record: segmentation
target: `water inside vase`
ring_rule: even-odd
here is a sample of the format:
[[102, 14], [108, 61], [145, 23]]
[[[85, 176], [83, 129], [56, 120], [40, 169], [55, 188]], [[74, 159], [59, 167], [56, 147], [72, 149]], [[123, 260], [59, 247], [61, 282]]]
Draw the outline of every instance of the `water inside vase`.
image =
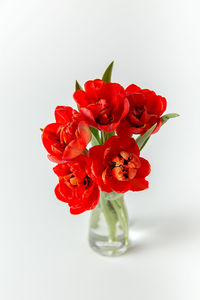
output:
[[118, 256], [124, 253], [128, 248], [128, 220], [127, 211], [124, 202], [123, 195], [114, 193], [106, 194], [108, 193], [101, 193], [101, 198], [99, 203], [95, 209], [91, 212], [89, 230], [89, 243], [92, 249], [102, 255], [107, 256]]

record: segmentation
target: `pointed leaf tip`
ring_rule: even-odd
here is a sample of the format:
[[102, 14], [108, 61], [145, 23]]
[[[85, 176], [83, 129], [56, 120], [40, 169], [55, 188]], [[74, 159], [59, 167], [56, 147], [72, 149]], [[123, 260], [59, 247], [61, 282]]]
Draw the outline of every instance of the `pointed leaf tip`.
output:
[[112, 61], [105, 71], [102, 77], [102, 80], [107, 83], [111, 82], [112, 71], [113, 67], [114, 61]]
[[79, 84], [77, 80], [75, 82], [75, 89], [76, 91], [80, 90], [84, 90], [83, 89], [80, 84]]
[[163, 125], [169, 120], [169, 119], [179, 117], [177, 116], [181, 116], [179, 114], [175, 113], [171, 113], [167, 114], [161, 117], [162, 126]]

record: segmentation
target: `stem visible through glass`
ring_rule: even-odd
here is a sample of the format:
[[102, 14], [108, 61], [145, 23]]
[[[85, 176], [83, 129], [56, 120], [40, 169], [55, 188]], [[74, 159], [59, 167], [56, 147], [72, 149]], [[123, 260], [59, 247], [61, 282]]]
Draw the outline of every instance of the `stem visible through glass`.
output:
[[124, 234], [125, 242], [127, 246], [129, 241], [128, 238], [128, 228], [129, 228], [127, 211], [124, 203], [123, 194], [119, 194], [114, 192], [110, 193], [107, 193], [101, 192], [100, 204], [106, 221], [109, 233], [109, 237], [112, 242], [116, 241], [116, 230], [117, 222], [119, 221], [122, 230]]

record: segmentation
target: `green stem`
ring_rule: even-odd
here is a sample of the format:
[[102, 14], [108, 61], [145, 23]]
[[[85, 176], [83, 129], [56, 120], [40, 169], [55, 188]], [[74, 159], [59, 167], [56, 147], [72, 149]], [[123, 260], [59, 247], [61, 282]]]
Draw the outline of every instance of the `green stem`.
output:
[[129, 242], [128, 237], [128, 232], [129, 226], [128, 221], [128, 217], [126, 208], [124, 204], [123, 196], [120, 196], [120, 197], [113, 200], [112, 201], [113, 208], [114, 208], [118, 218], [121, 226], [124, 233], [125, 241], [125, 242], [127, 246]]
[[101, 131], [101, 144], [104, 144], [106, 140], [106, 133], [103, 131]]
[[104, 144], [106, 140], [107, 141], [110, 137], [115, 135], [115, 131], [111, 132], [107, 132], [101, 131], [101, 144]]
[[[102, 195], [101, 199], [102, 209], [108, 228], [111, 241], [112, 239], [116, 240], [116, 227], [118, 220], [124, 233], [125, 243], [127, 246], [129, 241], [128, 238], [128, 232], [129, 228], [127, 211], [124, 203], [123, 196], [122, 194], [118, 194], [118, 193], [113, 192], [111, 193], [101, 193]], [[114, 236], [115, 233], [115, 238]]]
[[115, 211], [111, 205], [110, 201], [105, 199], [103, 195], [103, 193], [101, 193], [100, 203], [101, 205], [102, 211], [104, 215], [108, 228], [110, 240], [113, 242], [116, 241], [116, 229], [117, 217], [115, 213]]

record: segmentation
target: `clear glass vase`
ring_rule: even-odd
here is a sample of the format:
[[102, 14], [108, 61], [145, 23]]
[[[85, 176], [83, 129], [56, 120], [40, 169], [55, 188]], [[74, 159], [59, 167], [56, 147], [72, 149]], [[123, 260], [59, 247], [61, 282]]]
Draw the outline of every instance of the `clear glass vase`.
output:
[[129, 242], [128, 235], [129, 227], [127, 211], [124, 201], [124, 195], [115, 192], [109, 193], [101, 192], [100, 200], [99, 203], [94, 210], [91, 211], [90, 221], [89, 228], [89, 243], [92, 249], [102, 255], [107, 256], [118, 256], [122, 254], [127, 250]]

